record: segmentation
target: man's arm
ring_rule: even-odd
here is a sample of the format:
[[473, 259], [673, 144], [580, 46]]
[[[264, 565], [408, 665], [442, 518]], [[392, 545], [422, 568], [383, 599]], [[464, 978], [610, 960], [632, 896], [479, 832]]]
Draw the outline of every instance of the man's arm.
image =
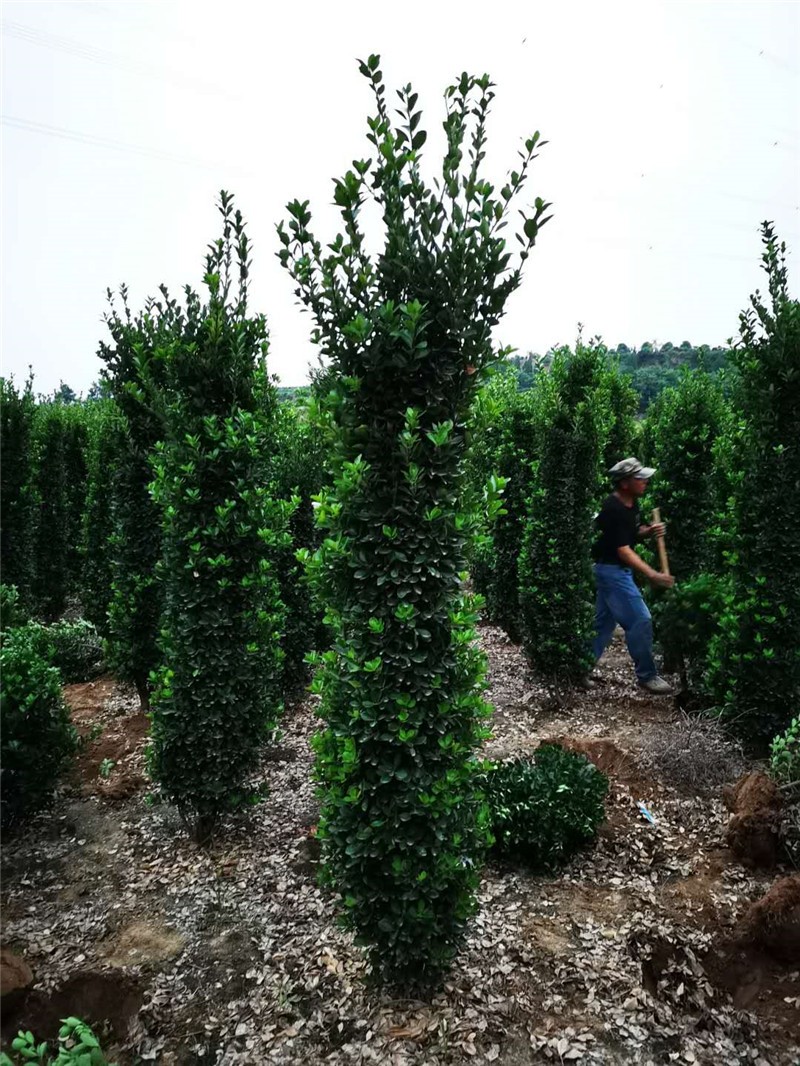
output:
[[662, 587], [672, 587], [675, 582], [674, 577], [658, 572], [651, 567], [630, 547], [626, 545], [617, 549], [618, 556], [623, 565], [639, 572], [655, 585]]

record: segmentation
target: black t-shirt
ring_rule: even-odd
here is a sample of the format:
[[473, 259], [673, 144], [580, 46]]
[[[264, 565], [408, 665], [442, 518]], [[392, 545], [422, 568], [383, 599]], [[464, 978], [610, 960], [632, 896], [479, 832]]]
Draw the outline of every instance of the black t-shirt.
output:
[[633, 547], [638, 540], [638, 529], [641, 521], [638, 505], [634, 502], [633, 507], [627, 507], [615, 494], [608, 496], [595, 520], [595, 527], [598, 535], [593, 546], [592, 553], [594, 561], [602, 564], [623, 565], [617, 553], [618, 548], [624, 546]]

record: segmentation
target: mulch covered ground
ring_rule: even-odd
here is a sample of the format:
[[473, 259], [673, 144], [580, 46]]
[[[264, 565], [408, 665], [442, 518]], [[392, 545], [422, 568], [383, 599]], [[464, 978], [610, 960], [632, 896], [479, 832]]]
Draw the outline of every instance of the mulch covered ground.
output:
[[[490, 659], [490, 699], [497, 709], [489, 755], [504, 756], [532, 750], [543, 739], [559, 738], [588, 753], [611, 777], [608, 818], [596, 846], [552, 878], [488, 864], [482, 880], [480, 913], [443, 989], [427, 1001], [394, 998], [368, 986], [362, 954], [337, 925], [335, 903], [316, 885], [316, 816], [309, 739], [317, 726], [312, 699], [287, 711], [281, 743], [265, 755], [263, 772], [273, 791], [264, 803], [230, 826], [208, 851], [191, 843], [171, 809], [148, 805], [144, 758], [146, 725], [133, 696], [108, 679], [66, 689], [85, 743], [73, 781], [60, 793], [55, 808], [5, 843], [3, 861], [3, 945], [26, 958], [34, 973], [33, 988], [3, 1000], [3, 1045], [20, 1025], [51, 1038], [67, 1013], [97, 1022], [120, 1066], [142, 1061], [169, 1064], [451, 1064], [491, 1062], [513, 1066], [550, 1062], [795, 1066], [800, 1060], [800, 962], [780, 963], [738, 942], [737, 921], [779, 875], [747, 871], [722, 847], [727, 815], [721, 801], [721, 785], [745, 768], [737, 753], [700, 733], [688, 746], [700, 755], [698, 766], [685, 766], [686, 725], [672, 700], [654, 700], [635, 689], [624, 647], [616, 642], [603, 665], [598, 689], [559, 696], [533, 683], [518, 649], [494, 628], [484, 627], [480, 635]], [[656, 823], [646, 820], [636, 803], [643, 802]]]

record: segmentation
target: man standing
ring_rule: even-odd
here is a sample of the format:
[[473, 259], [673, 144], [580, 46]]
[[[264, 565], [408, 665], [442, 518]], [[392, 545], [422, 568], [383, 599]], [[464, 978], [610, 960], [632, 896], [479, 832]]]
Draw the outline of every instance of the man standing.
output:
[[643, 575], [656, 586], [668, 588], [674, 586], [674, 578], [654, 570], [634, 551], [634, 545], [644, 537], [661, 535], [664, 531], [664, 524], [641, 525], [638, 501], [646, 491], [648, 481], [656, 471], [645, 467], [635, 458], [627, 458], [616, 464], [610, 472], [615, 491], [605, 500], [595, 522], [598, 535], [593, 547], [594, 569], [597, 593], [595, 636], [593, 646], [595, 661], [599, 660], [610, 641], [616, 625], [621, 625], [625, 632], [627, 646], [634, 663], [638, 683], [651, 694], [670, 695], [674, 689], [658, 674], [653, 655], [653, 635], [651, 615], [634, 580], [633, 570]]

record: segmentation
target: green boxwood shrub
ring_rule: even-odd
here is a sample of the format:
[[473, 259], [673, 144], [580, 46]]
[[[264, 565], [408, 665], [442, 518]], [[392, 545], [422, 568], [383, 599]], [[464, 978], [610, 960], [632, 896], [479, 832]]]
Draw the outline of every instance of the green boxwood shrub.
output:
[[22, 627], [22, 631], [39, 653], [58, 669], [63, 683], [68, 684], [91, 681], [104, 671], [104, 658], [103, 645], [95, 627], [85, 619], [72, 622], [63, 621], [47, 625], [31, 622]]
[[176, 806], [199, 841], [206, 842], [221, 816], [252, 798], [247, 779], [258, 763], [260, 746], [274, 729], [280, 710], [282, 604], [272, 561], [288, 543], [286, 528], [290, 504], [271, 498], [268, 482], [269, 425], [277, 401], [266, 374], [267, 331], [264, 316], [248, 314], [249, 244], [240, 212], [234, 210], [230, 195], [221, 192], [223, 237], [212, 244], [206, 263], [207, 304], [189, 290], [181, 331], [164, 356], [166, 440], [155, 449], [153, 493], [163, 521], [163, 580], [164, 610], [161, 638], [162, 665], [157, 672], [153, 697], [151, 771], [165, 797]]
[[23, 625], [29, 621], [30, 615], [22, 603], [17, 587], [12, 585], [0, 584], [0, 629], [4, 630], [14, 628]]
[[717, 506], [715, 473], [717, 440], [729, 429], [731, 413], [719, 380], [700, 370], [683, 370], [677, 386], [664, 390], [649, 408], [645, 424], [643, 447], [645, 462], [657, 468], [658, 474], [657, 500], [663, 520], [668, 523], [670, 571], [679, 583], [694, 577], [709, 564], [708, 532], [714, 523]]
[[64, 454], [67, 506], [66, 534], [67, 538], [67, 596], [78, 595], [81, 587], [85, 545], [83, 533], [88, 484], [88, 429], [89, 409], [84, 402], [67, 404], [63, 409], [64, 429]]
[[36, 414], [34, 437], [35, 457], [34, 481], [37, 510], [35, 548], [34, 597], [37, 615], [49, 622], [59, 618], [64, 610], [70, 583], [69, 573], [70, 557], [70, 503], [66, 459], [66, 446], [68, 433], [66, 409], [63, 404], [51, 402], [39, 405]]
[[608, 790], [608, 778], [583, 756], [554, 745], [541, 745], [532, 757], [494, 765], [487, 773], [486, 788], [496, 852], [505, 858], [526, 863], [536, 869], [549, 869], [565, 862], [579, 849], [594, 840], [598, 827], [605, 819], [604, 800]]
[[556, 684], [578, 682], [593, 666], [591, 643], [594, 621], [591, 546], [594, 535], [592, 521], [602, 483], [601, 460], [610, 415], [603, 390], [606, 353], [601, 346], [579, 344], [574, 354], [567, 349], [557, 352], [549, 375], [539, 375], [532, 391], [543, 392], [541, 403], [542, 438], [541, 453], [532, 466], [530, 493], [518, 565], [520, 618], [525, 653], [535, 673]]
[[111, 473], [119, 466], [123, 452], [123, 432], [120, 417], [112, 400], [96, 400], [91, 406], [88, 424], [88, 444], [87, 453], [88, 481], [83, 529], [85, 553], [82, 575], [81, 598], [85, 617], [96, 625], [101, 634], [108, 636], [108, 612], [112, 594], [113, 569], [114, 503], [114, 478]]
[[697, 708], [710, 702], [707, 677], [710, 648], [720, 633], [720, 620], [727, 608], [731, 593], [730, 577], [701, 572], [693, 578], [675, 586], [668, 595], [657, 597], [651, 605], [666, 670], [680, 674], [683, 690]]
[[733, 395], [737, 421], [733, 453], [740, 464], [732, 501], [735, 529], [730, 554], [732, 590], [710, 653], [710, 679], [731, 730], [762, 752], [775, 735], [786, 729], [800, 700], [800, 504], [800, 302], [789, 297], [784, 245], [779, 245], [770, 223], [763, 224], [764, 263], [769, 285], [769, 303], [757, 293], [752, 297], [750, 309], [741, 315], [740, 342], [731, 355], [739, 375]]
[[48, 804], [60, 773], [76, 748], [76, 734], [70, 722], [69, 713], [61, 695], [61, 678], [59, 672], [47, 659], [26, 627], [4, 632], [0, 649], [0, 730], [1, 734], [0, 819], [4, 828], [10, 827]]
[[542, 450], [541, 425], [538, 409], [541, 390], [518, 391], [515, 376], [507, 372], [493, 376], [476, 398], [470, 418], [469, 443], [466, 459], [467, 486], [475, 500], [474, 506], [481, 509], [481, 498], [490, 479], [495, 476], [503, 480], [502, 508], [491, 521], [484, 519], [483, 535], [471, 560], [473, 577], [477, 591], [485, 597], [487, 618], [502, 628], [514, 642], [521, 640], [517, 566], [525, 525], [526, 511], [531, 489], [532, 463]]
[[36, 520], [37, 514], [34, 477], [34, 428], [36, 407], [31, 377], [20, 391], [12, 379], [0, 377], [0, 506], [0, 570], [4, 584], [16, 586], [23, 604], [31, 607], [35, 569]]
[[[400, 91], [400, 121], [387, 101], [377, 55], [360, 66], [373, 88], [377, 113], [368, 120], [372, 160], [358, 160], [334, 188], [344, 230], [325, 246], [313, 236], [307, 202], [290, 203], [288, 225], [279, 227], [283, 259], [314, 319], [314, 335], [330, 368], [324, 405], [330, 413], [332, 486], [317, 497], [322, 544], [308, 561], [332, 632], [332, 647], [318, 658], [317, 690], [326, 727], [315, 743], [323, 806], [318, 830], [328, 879], [339, 893], [358, 942], [368, 946], [374, 975], [415, 985], [438, 977], [451, 960], [474, 908], [478, 871], [487, 842], [487, 814], [477, 785], [479, 744], [485, 736], [484, 658], [474, 646], [476, 611], [462, 584], [467, 552], [478, 527], [477, 516], [463, 505], [467, 412], [489, 366], [498, 359], [490, 339], [508, 298], [521, 282], [521, 262], [513, 262], [501, 223], [524, 182], [539, 141], [538, 133], [527, 140], [518, 169], [498, 192], [482, 176], [487, 118], [494, 90], [488, 78], [464, 76], [446, 92], [446, 153], [440, 186], [428, 187], [418, 164], [426, 136], [410, 85]], [[383, 219], [384, 244], [374, 257], [361, 225], [360, 206], [372, 196]], [[534, 214], [522, 222], [520, 254], [527, 258], [549, 206], [537, 199]]]
[[144, 311], [135, 316], [129, 310], [127, 288], [120, 288], [121, 311], [110, 291], [106, 320], [111, 342], [101, 342], [98, 355], [105, 364], [103, 378], [120, 415], [117, 461], [108, 487], [113, 499], [113, 533], [111, 537], [111, 565], [112, 587], [105, 632], [108, 642], [109, 665], [120, 679], [135, 684], [143, 710], [149, 709], [151, 674], [159, 662], [158, 637], [163, 600], [158, 569], [162, 554], [161, 516], [149, 492], [154, 447], [164, 437], [163, 390], [164, 356], [180, 333], [180, 309], [164, 290], [160, 300], [147, 300]]
[[770, 766], [772, 775], [777, 781], [795, 788], [800, 792], [800, 717], [796, 717], [792, 721], [786, 731], [773, 739], [771, 746], [771, 761]]
[[270, 481], [275, 498], [294, 502], [289, 525], [290, 543], [275, 556], [275, 568], [285, 613], [281, 646], [284, 653], [282, 687], [286, 697], [296, 696], [309, 679], [309, 668], [306, 657], [309, 652], [326, 648], [328, 639], [322, 620], [324, 612], [314, 598], [305, 576], [305, 568], [297, 557], [298, 551], [317, 548], [319, 540], [313, 514], [313, 499], [322, 489], [326, 481], [323, 434], [309, 418], [306, 406], [297, 402], [283, 402], [271, 414], [272, 426], [270, 446], [273, 468]]
[[618, 360], [607, 355], [603, 378], [602, 390], [604, 395], [604, 402], [608, 410], [608, 422], [606, 429], [602, 464], [604, 471], [608, 470], [623, 458], [639, 453], [638, 445], [641, 435], [641, 426], [636, 417], [639, 403], [639, 397], [632, 383], [631, 375], [622, 371]]

